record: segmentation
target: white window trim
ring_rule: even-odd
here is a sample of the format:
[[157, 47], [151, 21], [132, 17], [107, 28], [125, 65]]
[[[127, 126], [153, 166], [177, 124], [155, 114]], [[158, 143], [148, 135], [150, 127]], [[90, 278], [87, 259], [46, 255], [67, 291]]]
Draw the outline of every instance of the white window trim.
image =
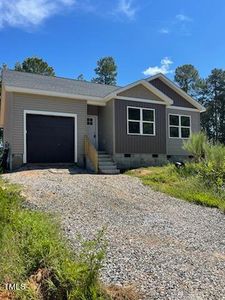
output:
[[[155, 109], [150, 108], [140, 107], [127, 106], [127, 135], [131, 135], [146, 136], [155, 136], [156, 134], [155, 123], [156, 125], [155, 114]], [[135, 120], [129, 119], [129, 108], [138, 109], [140, 110], [140, 120]], [[129, 122], [139, 122], [140, 124], [140, 133], [129, 133]], [[143, 119], [143, 115], [142, 111], [144, 110], [148, 110], [153, 111], [153, 113], [154, 121], [144, 121]], [[153, 124], [153, 134], [144, 134], [143, 131], [143, 123], [148, 123]]]
[[45, 111], [31, 110], [24, 110], [24, 148], [23, 163], [27, 163], [27, 139], [26, 118], [27, 114], [43, 115], [52, 116], [72, 117], [74, 118], [74, 127], [75, 125], [74, 132], [74, 162], [77, 163], [77, 114], [66, 113], [54, 112]]
[[[190, 135], [191, 137], [192, 129], [191, 131], [192, 126], [192, 122], [191, 115], [187, 115], [179, 114], [169, 113], [168, 116], [168, 124], [169, 138], [174, 139], [189, 139], [189, 137], [187, 138], [182, 137], [181, 134], [181, 128], [186, 128], [190, 129]], [[179, 137], [174, 137], [170, 136], [170, 127], [177, 127], [179, 130]], [[179, 118], [179, 125], [170, 125], [170, 118], [171, 114], [173, 116], [178, 116]], [[190, 126], [181, 126], [181, 117], [189, 117], [190, 121]]]

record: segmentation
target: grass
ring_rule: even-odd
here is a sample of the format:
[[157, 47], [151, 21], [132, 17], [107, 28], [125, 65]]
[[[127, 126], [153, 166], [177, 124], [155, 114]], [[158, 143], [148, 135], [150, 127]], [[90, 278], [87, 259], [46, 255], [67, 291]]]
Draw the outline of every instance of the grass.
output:
[[128, 171], [127, 174], [133, 176], [139, 177], [145, 185], [151, 186], [154, 190], [163, 192], [171, 196], [206, 206], [219, 208], [225, 213], [225, 192], [219, 192], [212, 189], [208, 187], [201, 181], [193, 170], [191, 165], [187, 164], [184, 170], [177, 170], [174, 165], [169, 165], [161, 167], [152, 167], [144, 168]]
[[[127, 287], [105, 286], [99, 280], [99, 272], [103, 265], [107, 245], [104, 238], [104, 230], [100, 231], [92, 241], [83, 241], [80, 237], [81, 251], [75, 254], [62, 236], [59, 226], [56, 220], [49, 214], [30, 210], [25, 207], [18, 187], [7, 183], [0, 180], [0, 292], [0, 299], [9, 300], [96, 300], [135, 300], [140, 299], [140, 296], [133, 287]], [[8, 291], [4, 288], [6, 284], [17, 284], [18, 290]]]
[[[111, 299], [99, 281], [99, 273], [104, 259], [106, 246], [102, 232], [97, 235], [95, 240], [83, 243], [81, 252], [74, 254], [61, 235], [59, 227], [56, 221], [48, 214], [39, 212], [31, 211], [23, 207], [23, 201], [17, 187], [5, 183], [1, 181], [0, 184], [0, 283], [0, 300], [4, 295], [8, 299], [18, 299], [22, 300], [29, 299], [46, 299], [52, 300], [56, 299], [100, 300]], [[25, 289], [20, 290], [7, 293], [4, 289], [6, 283], [16, 283], [18, 286], [25, 285]]]

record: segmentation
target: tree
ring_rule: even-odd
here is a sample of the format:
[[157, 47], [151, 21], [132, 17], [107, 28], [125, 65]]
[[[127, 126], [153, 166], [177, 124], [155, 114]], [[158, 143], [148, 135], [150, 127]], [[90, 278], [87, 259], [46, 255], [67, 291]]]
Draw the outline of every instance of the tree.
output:
[[81, 81], [85, 81], [84, 75], [82, 73], [75, 79]]
[[210, 74], [206, 80], [205, 96], [203, 98], [204, 104], [207, 109], [206, 113], [203, 116], [203, 127], [207, 133], [210, 139], [215, 143], [220, 142], [225, 144], [225, 70], [221, 69], [213, 69]]
[[176, 68], [175, 72], [175, 76], [174, 79], [178, 84], [184, 91], [192, 96], [195, 96], [196, 92], [197, 87], [198, 89], [198, 84], [200, 84], [200, 79], [198, 71], [193, 65], [189, 64], [186, 64]]
[[117, 66], [113, 58], [113, 57], [108, 56], [110, 57], [104, 57], [97, 61], [97, 67], [95, 68], [95, 72], [97, 76], [91, 80], [96, 83], [106, 84], [111, 85], [116, 85], [117, 70]]
[[15, 69], [17, 71], [26, 72], [39, 74], [51, 76], [55, 76], [55, 73], [53, 68], [49, 66], [47, 62], [43, 61], [43, 59], [36, 57], [28, 57], [21, 63], [16, 62]]

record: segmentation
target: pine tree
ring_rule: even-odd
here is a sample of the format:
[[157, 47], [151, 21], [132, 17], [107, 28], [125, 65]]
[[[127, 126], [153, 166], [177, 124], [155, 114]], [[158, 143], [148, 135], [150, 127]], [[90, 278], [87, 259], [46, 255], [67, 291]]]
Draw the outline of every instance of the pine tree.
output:
[[97, 76], [91, 80], [96, 83], [106, 84], [111, 85], [116, 85], [117, 69], [117, 67], [113, 57], [103, 57], [105, 58], [101, 58], [97, 63], [97, 67], [95, 68], [95, 72]]
[[15, 65], [15, 70], [17, 71], [33, 73], [44, 75], [53, 76], [55, 76], [55, 73], [53, 67], [50, 67], [47, 62], [46, 63], [43, 59], [36, 57], [27, 57], [22, 63], [18, 63], [18, 61]]

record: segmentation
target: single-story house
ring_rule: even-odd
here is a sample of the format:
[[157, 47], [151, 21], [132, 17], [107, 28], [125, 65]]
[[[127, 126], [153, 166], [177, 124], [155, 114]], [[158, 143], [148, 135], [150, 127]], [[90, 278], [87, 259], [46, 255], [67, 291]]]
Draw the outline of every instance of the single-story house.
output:
[[183, 150], [182, 145], [184, 140], [189, 138], [192, 132], [198, 132], [200, 128], [200, 113], [206, 109], [182, 90], [174, 83], [162, 74], [158, 74], [149, 78], [134, 82], [123, 87], [100, 84], [63, 78], [46, 76], [9, 70], [4, 70], [2, 76], [1, 116], [0, 120], [3, 130], [4, 142], [9, 144], [10, 153], [9, 158], [11, 170], [27, 163], [76, 163], [80, 166], [87, 166], [101, 172], [110, 173], [117, 173], [119, 169], [129, 168], [161, 163], [169, 159], [187, 159], [189, 154]]

